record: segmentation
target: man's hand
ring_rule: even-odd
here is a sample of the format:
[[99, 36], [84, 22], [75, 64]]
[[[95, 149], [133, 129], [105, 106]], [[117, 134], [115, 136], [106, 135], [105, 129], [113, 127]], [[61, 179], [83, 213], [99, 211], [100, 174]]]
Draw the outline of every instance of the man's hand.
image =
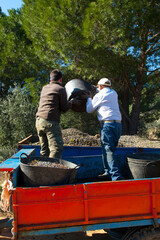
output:
[[88, 98], [92, 98], [92, 96], [91, 92], [84, 92], [82, 96], [81, 94], [81, 99], [83, 99], [87, 100]]

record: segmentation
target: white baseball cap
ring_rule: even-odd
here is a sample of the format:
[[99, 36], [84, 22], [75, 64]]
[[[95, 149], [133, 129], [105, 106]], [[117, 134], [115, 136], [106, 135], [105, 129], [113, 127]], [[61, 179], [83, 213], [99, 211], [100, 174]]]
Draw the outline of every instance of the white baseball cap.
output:
[[103, 78], [101, 79], [100, 79], [97, 85], [101, 85], [108, 86], [110, 87], [111, 85], [111, 81], [107, 78]]

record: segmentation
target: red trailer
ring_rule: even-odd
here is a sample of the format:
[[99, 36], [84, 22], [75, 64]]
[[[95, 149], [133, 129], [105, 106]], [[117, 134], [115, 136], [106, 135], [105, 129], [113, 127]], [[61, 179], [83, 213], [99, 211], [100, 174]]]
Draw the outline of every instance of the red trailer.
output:
[[[8, 172], [12, 180], [13, 186], [10, 192], [12, 198], [13, 216], [12, 227], [13, 239], [17, 239], [26, 236], [39, 236], [43, 235], [67, 233], [92, 230], [105, 229], [117, 239], [130, 240], [156, 240], [160, 239], [160, 230], [159, 226], [160, 220], [160, 178], [138, 179], [127, 180], [112, 182], [114, 181], [92, 181], [94, 171], [97, 175], [97, 163], [100, 163], [101, 148], [69, 147], [65, 147], [63, 158], [76, 163], [80, 162], [84, 164], [78, 175], [81, 177], [81, 182], [79, 178], [76, 183], [56, 186], [23, 187], [19, 185], [19, 178], [20, 172], [19, 161], [19, 157], [21, 153], [38, 156], [38, 146], [24, 144], [19, 147], [19, 151], [0, 165], [0, 170]], [[160, 154], [160, 149], [119, 148], [116, 153], [122, 159], [126, 158], [126, 154], [140, 152], [151, 152]], [[83, 177], [88, 173], [88, 178]], [[75, 154], [79, 151], [78, 155]], [[71, 156], [71, 151], [73, 155]]]

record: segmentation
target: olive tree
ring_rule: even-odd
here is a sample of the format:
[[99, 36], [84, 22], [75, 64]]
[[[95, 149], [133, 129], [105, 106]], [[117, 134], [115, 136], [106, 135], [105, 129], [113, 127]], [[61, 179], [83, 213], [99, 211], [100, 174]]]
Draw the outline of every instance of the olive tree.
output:
[[14, 87], [16, 88], [10, 90], [10, 92], [5, 99], [0, 99], [0, 146], [15, 146], [19, 141], [28, 136], [35, 133], [35, 114], [36, 110], [32, 103], [31, 102], [29, 97], [26, 91], [19, 86]]

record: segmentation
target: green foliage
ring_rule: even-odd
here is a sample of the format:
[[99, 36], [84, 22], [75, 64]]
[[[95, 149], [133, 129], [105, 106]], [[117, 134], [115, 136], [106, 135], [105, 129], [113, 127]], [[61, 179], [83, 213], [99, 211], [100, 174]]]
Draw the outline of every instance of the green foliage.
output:
[[[91, 41], [93, 41], [93, 35], [94, 37], [94, 41], [96, 45], [103, 44], [105, 48], [107, 43], [111, 44], [110, 47], [113, 48], [121, 54], [126, 54], [126, 50], [132, 46], [134, 47], [135, 55], [138, 49], [139, 50], [146, 40], [145, 37], [150, 36], [157, 32], [159, 28], [159, 23], [158, 19], [160, 18], [159, 13], [159, 1], [155, 0], [156, 1], [140, 0], [136, 1], [120, 0], [100, 0], [90, 4], [86, 11], [86, 15], [83, 26], [84, 32], [83, 34]], [[149, 28], [150, 32], [148, 33]]]
[[[23, 0], [24, 3], [21, 11], [11, 10], [8, 17], [0, 11], [0, 98], [5, 97], [8, 93], [9, 88], [14, 86], [14, 83], [18, 83], [27, 90], [35, 107], [37, 106], [39, 99], [39, 95], [42, 87], [48, 80], [50, 71], [54, 68], [60, 68], [63, 72], [63, 84], [74, 78], [81, 78], [95, 85], [101, 77], [109, 77], [112, 81], [113, 88], [117, 90], [119, 94], [121, 107], [124, 118], [130, 133], [136, 133], [140, 112], [140, 117], [146, 121], [146, 116], [143, 111], [155, 112], [147, 119], [153, 120], [158, 118], [159, 108], [158, 109], [159, 98], [156, 92], [159, 87], [157, 79], [159, 72], [158, 68], [160, 61], [159, 55], [160, 51], [159, 45], [160, 39], [159, 29], [160, 15], [160, 2], [157, 0], [152, 1], [144, 0], [131, 1], [131, 0], [49, 0], [45, 1], [41, 0]], [[81, 129], [85, 129], [92, 132], [98, 126], [94, 122], [94, 115], [90, 115], [77, 113], [66, 113], [62, 119], [62, 126], [66, 128], [73, 125]], [[154, 93], [148, 95], [148, 90], [154, 90]], [[12, 130], [9, 123], [7, 128]]]
[[26, 39], [25, 38], [25, 32], [21, 26], [20, 18], [20, 14], [15, 11], [11, 11], [9, 16], [1, 15], [0, 20], [0, 42], [1, 46], [0, 59], [1, 64], [0, 69], [0, 80], [1, 78], [0, 84], [2, 89], [1, 96], [5, 96], [8, 92], [8, 89], [14, 85], [14, 82], [21, 83], [22, 83], [23, 79], [23, 75], [24, 77], [26, 73], [26, 61], [30, 59], [26, 59], [26, 55], [25, 53], [30, 50], [30, 41]]
[[138, 132], [142, 135], [153, 139], [160, 138], [160, 79], [158, 78], [154, 78], [154, 74], [149, 80], [145, 86], [143, 90], [142, 95], [141, 102], [142, 100], [142, 105], [139, 123], [139, 127]]
[[10, 157], [14, 154], [15, 154], [17, 150], [16, 147], [6, 146], [1, 147], [0, 145], [0, 163], [4, 161]]
[[[20, 84], [22, 87], [25, 83], [25, 78], [27, 83], [27, 79], [32, 79], [33, 83], [35, 81], [43, 83], [48, 77], [48, 73], [52, 67], [52, 63], [48, 61], [43, 62], [35, 53], [32, 42], [27, 36], [22, 23], [22, 17], [20, 11], [10, 10], [9, 17], [1, 13], [0, 16], [0, 50], [1, 48], [0, 55], [0, 97], [5, 97], [8, 93], [9, 88], [14, 86], [15, 83]], [[33, 97], [33, 101], [37, 101]]]
[[[151, 121], [153, 122], [148, 122], [142, 121], [142, 118], [140, 121], [140, 126], [138, 132], [138, 134], [143, 136], [144, 137], [154, 140], [160, 139], [160, 117], [159, 120]], [[160, 115], [160, 112], [159, 113]]]
[[[76, 52], [81, 44], [83, 37], [81, 33], [81, 27], [82, 23], [83, 15], [86, 5], [88, 5], [88, 1], [83, 0], [75, 1], [67, 0], [45, 1], [39, 0], [35, 0], [34, 3], [28, 0], [24, 0], [24, 5], [22, 9], [23, 19], [24, 25], [27, 33], [33, 41], [36, 49], [41, 52], [43, 56], [47, 53], [48, 57], [54, 57], [54, 60], [57, 54], [57, 60], [61, 61], [65, 60], [70, 62], [74, 58], [73, 51]], [[38, 41], [36, 40], [38, 36]], [[45, 52], [43, 51], [45, 47]]]
[[[98, 79], [105, 76], [111, 78], [114, 88], [118, 89], [119, 95], [123, 97], [124, 90], [127, 86], [129, 91], [128, 107], [125, 101], [121, 99], [121, 109], [123, 109], [123, 118], [128, 118], [129, 128], [131, 133], [135, 134], [137, 130], [140, 108], [142, 90], [146, 83], [152, 75], [152, 69], [158, 66], [160, 61], [159, 54], [159, 45], [160, 37], [159, 33], [160, 11], [160, 4], [158, 0], [153, 1], [143, 0], [134, 1], [122, 0], [97, 0], [93, 1], [89, 0], [61, 0], [51, 1], [33, 0], [35, 1], [24, 0], [24, 4], [22, 10], [23, 22], [28, 36], [33, 42], [36, 49], [38, 49], [38, 55], [43, 57], [47, 56], [62, 64], [74, 74], [96, 85]], [[131, 105], [131, 111], [128, 110]], [[44, 47], [47, 49], [45, 53]], [[158, 67], [156, 72], [158, 73]]]
[[33, 106], [26, 91], [19, 86], [16, 86], [15, 88], [11, 90], [10, 94], [5, 98], [7, 99], [1, 99], [0, 102], [0, 113], [1, 111], [0, 118], [0, 146], [12, 146], [16, 145], [19, 141], [31, 134], [35, 134], [35, 114], [36, 110]]
[[27, 78], [25, 79], [25, 83], [24, 85], [27, 91], [28, 91], [31, 98], [32, 102], [35, 107], [39, 107], [38, 106], [40, 95], [41, 90], [43, 86], [43, 84], [44, 86], [47, 82], [45, 78], [43, 78], [40, 80], [36, 80], [33, 78]]
[[153, 75], [146, 84], [143, 89], [141, 101], [142, 101], [141, 116], [141, 120], [145, 122], [146, 123], [153, 122], [159, 119], [160, 117], [160, 78], [156, 77], [155, 79], [154, 75]]
[[32, 103], [36, 106], [38, 106], [39, 99], [39, 95], [42, 87], [41, 84], [41, 82], [39, 81], [35, 81], [35, 79], [33, 78], [29, 78], [25, 79], [25, 85], [24, 85], [26, 89], [29, 93], [31, 97], [32, 101]]
[[[58, 64], [61, 64], [63, 73], [67, 76], [68, 80], [75, 78], [81, 78], [95, 85], [99, 79], [104, 76], [108, 76], [116, 83], [121, 72], [122, 67], [127, 64], [121, 58], [118, 53], [114, 53], [111, 49], [106, 46], [100, 45], [95, 48], [92, 40], [90, 44], [86, 44], [87, 37], [83, 33], [84, 20], [87, 13], [87, 10], [92, 2], [91, 0], [83, 1], [85, 0], [77, 1], [68, 0], [62, 1], [49, 1], [35, 0], [34, 3], [28, 0], [25, 0], [22, 10], [22, 16], [24, 27], [28, 37], [32, 40], [35, 51], [40, 58], [46, 61], [46, 59]], [[130, 63], [132, 60], [132, 68], [134, 68], [133, 61], [130, 56]], [[74, 76], [69, 79], [68, 74]]]
[[[120, 88], [121, 102], [122, 104], [121, 109], [123, 109], [123, 121], [125, 117], [129, 125], [129, 133], [134, 134], [137, 132], [140, 111], [143, 111], [141, 104], [147, 105], [147, 102], [152, 102], [152, 98], [149, 97], [145, 103], [142, 96], [143, 92], [143, 88], [151, 90], [147, 85], [147, 84], [151, 79], [155, 89], [158, 89], [157, 80], [159, 73], [160, 58], [159, 56], [160, 50], [159, 46], [160, 40], [159, 28], [160, 16], [160, 1], [154, 1], [142, 0], [136, 1], [120, 0], [100, 0], [90, 4], [89, 8], [86, 11], [83, 27], [83, 33], [87, 40], [86, 44], [90, 45], [92, 42], [95, 48], [102, 47], [105, 49], [107, 45], [114, 53], [120, 56], [117, 60], [121, 65], [121, 74], [119, 74], [119, 79], [118, 83]], [[128, 101], [128, 108], [124, 108], [126, 105], [125, 100], [123, 103], [123, 91], [126, 84], [130, 92], [129, 97], [125, 99]], [[116, 73], [119, 68], [115, 64], [115, 73], [112, 71], [112, 76], [116, 77]], [[152, 103], [152, 107], [157, 105]]]

